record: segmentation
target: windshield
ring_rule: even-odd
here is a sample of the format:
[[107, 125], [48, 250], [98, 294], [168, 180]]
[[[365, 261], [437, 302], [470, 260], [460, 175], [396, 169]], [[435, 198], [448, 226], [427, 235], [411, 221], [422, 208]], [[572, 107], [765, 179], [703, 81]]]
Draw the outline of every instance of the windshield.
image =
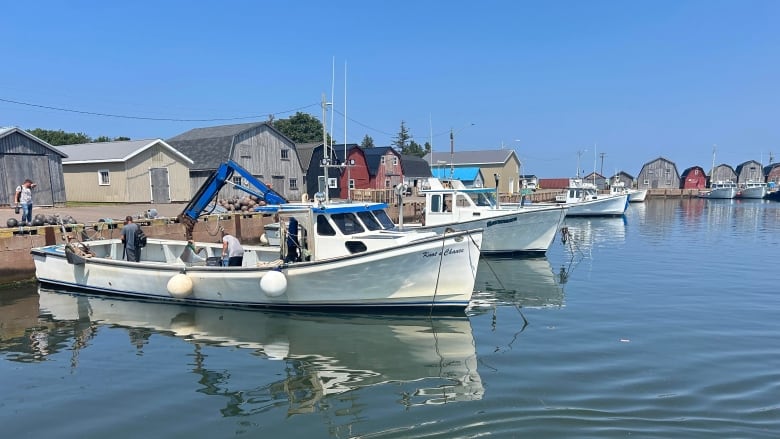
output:
[[494, 192], [470, 192], [468, 194], [473, 201], [475, 205], [480, 206], [496, 206], [496, 198]]
[[377, 218], [372, 215], [371, 212], [366, 211], [362, 212], [359, 212], [358, 215], [359, 218], [365, 225], [370, 231], [380, 230], [383, 228], [377, 219]]
[[376, 210], [372, 212], [386, 230], [390, 230], [395, 228], [395, 224], [390, 218], [384, 210]]

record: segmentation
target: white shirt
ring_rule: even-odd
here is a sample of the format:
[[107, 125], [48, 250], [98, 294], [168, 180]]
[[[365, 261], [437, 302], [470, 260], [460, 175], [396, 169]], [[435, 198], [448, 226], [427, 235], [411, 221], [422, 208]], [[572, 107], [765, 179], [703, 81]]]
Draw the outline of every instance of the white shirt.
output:
[[222, 239], [223, 243], [227, 243], [227, 256], [232, 257], [243, 256], [244, 251], [238, 239], [231, 235], [226, 235]]
[[32, 201], [31, 188], [22, 185], [17, 187], [17, 191], [21, 192], [20, 197], [20, 204], [28, 204], [32, 203]]

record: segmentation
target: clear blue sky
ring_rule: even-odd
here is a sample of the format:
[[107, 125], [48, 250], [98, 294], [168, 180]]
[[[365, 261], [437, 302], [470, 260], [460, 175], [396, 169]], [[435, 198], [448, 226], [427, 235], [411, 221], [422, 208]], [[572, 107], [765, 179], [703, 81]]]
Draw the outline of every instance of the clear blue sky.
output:
[[735, 165], [747, 160], [768, 161], [770, 152], [780, 158], [780, 1], [459, 1], [254, 1], [209, 2], [187, 1], [134, 2], [62, 1], [5, 2], [1, 11], [0, 99], [89, 112], [163, 119], [247, 118], [221, 122], [178, 122], [95, 116], [51, 110], [0, 101], [0, 125], [82, 132], [94, 137], [168, 138], [195, 127], [264, 120], [272, 113], [283, 119], [300, 110], [321, 118], [320, 101], [324, 92], [335, 107], [333, 136], [343, 142], [346, 83], [346, 141], [359, 143], [367, 133], [378, 146], [389, 145], [403, 121], [420, 145], [432, 138], [434, 151], [449, 151], [449, 131], [454, 130], [456, 150], [514, 148], [528, 172], [544, 177], [568, 177], [576, 171], [578, 151], [582, 151], [582, 168], [602, 170], [593, 153], [605, 153], [603, 168], [605, 175], [621, 169], [636, 176], [644, 163], [660, 156], [676, 161], [680, 172], [690, 165], [711, 166], [714, 144], [717, 162]]

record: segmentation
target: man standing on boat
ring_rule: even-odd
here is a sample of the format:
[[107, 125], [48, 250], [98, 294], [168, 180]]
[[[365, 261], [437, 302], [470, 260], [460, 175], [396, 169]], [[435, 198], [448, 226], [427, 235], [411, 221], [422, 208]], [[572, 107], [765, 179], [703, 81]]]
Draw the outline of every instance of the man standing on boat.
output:
[[223, 229], [221, 229], [222, 242], [223, 244], [222, 255], [223, 259], [227, 257], [228, 259], [228, 266], [242, 266], [243, 262], [243, 256], [244, 250], [237, 238], [229, 234]]
[[133, 222], [132, 216], [127, 216], [125, 219], [125, 224], [121, 231], [121, 239], [124, 245], [125, 259], [129, 261], [140, 262], [141, 250], [137, 245], [136, 237], [139, 233], [140, 229], [138, 225]]

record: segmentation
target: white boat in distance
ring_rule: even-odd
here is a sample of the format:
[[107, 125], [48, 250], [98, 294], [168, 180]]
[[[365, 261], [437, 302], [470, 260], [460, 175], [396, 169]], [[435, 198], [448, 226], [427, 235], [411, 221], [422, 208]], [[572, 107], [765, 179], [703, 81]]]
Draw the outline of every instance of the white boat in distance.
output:
[[718, 181], [711, 184], [709, 190], [700, 192], [698, 197], [713, 199], [732, 199], [736, 197], [738, 190], [737, 184], [732, 181]]
[[[125, 261], [122, 241], [113, 239], [77, 243], [65, 237], [65, 243], [31, 249], [38, 279], [42, 284], [83, 289], [91, 292], [150, 300], [174, 301], [211, 306], [294, 308], [385, 308], [466, 309], [473, 291], [482, 237], [481, 229], [446, 233], [388, 230], [395, 228], [382, 203], [329, 203], [324, 195], [311, 203], [291, 204], [234, 162], [230, 161], [219, 167], [204, 184], [179, 217], [184, 226], [186, 240], [149, 239], [146, 247], [142, 249], [140, 262]], [[209, 263], [209, 258], [220, 259], [222, 244], [192, 243], [192, 227], [203, 210], [227, 182], [231, 182], [235, 171], [261, 191], [256, 194], [266, 202], [271, 201], [280, 224], [280, 245], [275, 247], [245, 246], [243, 266], [229, 267]], [[250, 188], [233, 185], [254, 194]]]
[[629, 197], [628, 193], [613, 194], [600, 194], [594, 184], [585, 182], [580, 178], [575, 178], [569, 180], [569, 185], [564, 192], [556, 195], [555, 202], [568, 207], [567, 216], [618, 216], [623, 215], [628, 206], [629, 201]]
[[[352, 390], [391, 383], [393, 390], [402, 385], [411, 386], [412, 397], [398, 404], [409, 402], [420, 405], [459, 401], [473, 401], [483, 399], [484, 389], [479, 373], [472, 327], [468, 316], [451, 316], [315, 313], [242, 310], [155, 303], [99, 297], [39, 287], [40, 314], [51, 316], [62, 332], [68, 323], [89, 322], [130, 330], [143, 328], [157, 333], [148, 342], [153, 345], [163, 337], [177, 337], [188, 343], [247, 350], [258, 362], [269, 361], [295, 362], [298, 373], [282, 374], [269, 383], [269, 388], [289, 395], [290, 413], [301, 412], [319, 402]], [[237, 398], [248, 393], [246, 388], [234, 386], [248, 385], [245, 380], [231, 381], [229, 371], [216, 375], [225, 390], [235, 392]], [[79, 349], [90, 349], [91, 343], [84, 343]]]
[[766, 196], [767, 192], [767, 183], [759, 182], [749, 180], [744, 183], [740, 187], [737, 195], [739, 198], [750, 199], [762, 199]]
[[625, 193], [629, 194], [629, 202], [645, 202], [648, 191], [647, 189], [642, 189], [626, 188], [624, 182], [617, 180], [610, 184], [610, 193], [617, 195]]
[[447, 230], [483, 229], [481, 253], [486, 254], [530, 253], [544, 254], [552, 243], [566, 215], [566, 207], [557, 205], [532, 205], [522, 206], [518, 204], [509, 205], [499, 204], [494, 188], [466, 188], [460, 180], [448, 180], [444, 182], [435, 178], [429, 178], [430, 189], [419, 191], [426, 199], [422, 221], [424, 225], [418, 229], [442, 233]]

